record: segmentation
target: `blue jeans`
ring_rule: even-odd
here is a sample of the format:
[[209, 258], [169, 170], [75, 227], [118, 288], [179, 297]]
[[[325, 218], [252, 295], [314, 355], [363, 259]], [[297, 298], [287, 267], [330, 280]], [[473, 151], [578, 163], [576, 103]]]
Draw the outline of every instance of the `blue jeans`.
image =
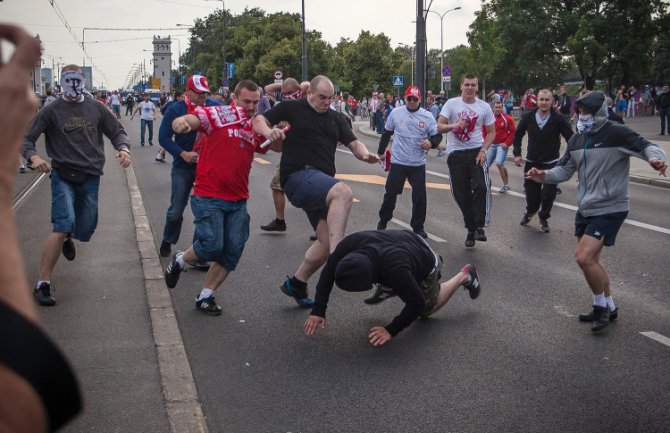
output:
[[164, 241], [170, 244], [177, 244], [181, 231], [183, 220], [183, 214], [188, 202], [195, 178], [196, 171], [195, 166], [191, 167], [176, 167], [173, 165], [171, 173], [171, 193], [170, 204], [167, 210], [163, 238]]
[[380, 111], [375, 111], [375, 119], [377, 132], [381, 134], [384, 133], [383, 113]]
[[249, 216], [247, 212], [246, 199], [234, 202], [209, 197], [191, 196], [191, 206], [195, 221], [195, 228], [193, 244], [194, 252], [200, 260], [215, 261], [228, 271], [233, 271], [236, 267], [242, 254], [249, 235]]
[[487, 166], [490, 168], [495, 160], [495, 165], [503, 166], [505, 162], [508, 153], [509, 147], [503, 149], [500, 144], [492, 144], [488, 150], [486, 154], [487, 162]]
[[148, 120], [141, 119], [141, 145], [144, 145], [145, 141], [145, 126], [149, 127], [148, 128], [149, 134], [149, 143], [152, 143], [153, 139], [153, 120], [150, 121]]
[[98, 217], [98, 199], [100, 176], [89, 175], [86, 181], [82, 184], [77, 184], [62, 180], [56, 170], [52, 170], [50, 175], [51, 181], [52, 197], [51, 220], [53, 227], [53, 232], [60, 233], [70, 233], [72, 237], [83, 242], [89, 241], [97, 227]]

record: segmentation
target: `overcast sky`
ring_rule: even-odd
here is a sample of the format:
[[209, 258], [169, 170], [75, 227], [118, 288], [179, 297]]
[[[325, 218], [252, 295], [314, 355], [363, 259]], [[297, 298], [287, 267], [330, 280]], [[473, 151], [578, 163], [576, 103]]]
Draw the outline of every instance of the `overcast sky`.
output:
[[[65, 27], [51, 1], [60, 11], [80, 42], [85, 27], [85, 46], [94, 63], [94, 85], [117, 88], [123, 85], [133, 64], [146, 60], [147, 70], [152, 71], [150, 64], [153, 35], [168, 36], [181, 42], [173, 43], [172, 52], [185, 51], [189, 45], [188, 29], [139, 31], [102, 31], [89, 29], [94, 27], [117, 28], [140, 28], [155, 29], [174, 28], [176, 23], [191, 24], [197, 18], [202, 18], [222, 7], [222, 2], [217, 0], [1, 0], [0, 5], [0, 22], [19, 24], [32, 34], [39, 34], [44, 48], [43, 67], [51, 67], [54, 62], [82, 64], [83, 58], [81, 47]], [[400, 43], [413, 44], [415, 37], [416, 0], [305, 0], [306, 29], [320, 31], [324, 40], [334, 46], [341, 38], [356, 39], [363, 29], [376, 34], [383, 33], [391, 39], [392, 48]], [[433, 0], [431, 10], [440, 13], [459, 6], [463, 9], [447, 13], [443, 21], [444, 45], [445, 50], [461, 44], [467, 44], [466, 32], [474, 17], [474, 12], [480, 8], [480, 0]], [[301, 0], [225, 0], [225, 8], [236, 16], [246, 8], [259, 7], [267, 12], [301, 13]], [[429, 49], [440, 49], [440, 17], [429, 12], [427, 22], [427, 43]], [[425, 7], [431, 0], [424, 0]]]

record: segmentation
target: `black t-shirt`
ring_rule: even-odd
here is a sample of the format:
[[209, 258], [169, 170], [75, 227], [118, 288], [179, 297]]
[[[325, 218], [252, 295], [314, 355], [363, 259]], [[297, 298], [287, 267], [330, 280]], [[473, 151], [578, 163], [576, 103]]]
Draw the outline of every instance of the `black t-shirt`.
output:
[[335, 153], [338, 142], [346, 145], [354, 141], [356, 137], [351, 130], [343, 116], [330, 109], [324, 113], [319, 113], [310, 106], [306, 99], [284, 101], [276, 105], [262, 115], [273, 125], [285, 120], [291, 125], [291, 129], [286, 133], [280, 165], [280, 181], [283, 186], [290, 175], [305, 168], [305, 166], [310, 166], [330, 176], [334, 176], [336, 172], [335, 163]]

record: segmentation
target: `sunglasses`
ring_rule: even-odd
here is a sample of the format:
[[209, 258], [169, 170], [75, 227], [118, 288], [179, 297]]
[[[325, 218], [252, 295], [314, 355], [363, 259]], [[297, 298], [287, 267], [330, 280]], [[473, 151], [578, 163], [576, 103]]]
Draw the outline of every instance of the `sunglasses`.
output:
[[418, 98], [416, 97], [407, 97], [407, 101], [410, 102], [417, 102], [418, 100]]

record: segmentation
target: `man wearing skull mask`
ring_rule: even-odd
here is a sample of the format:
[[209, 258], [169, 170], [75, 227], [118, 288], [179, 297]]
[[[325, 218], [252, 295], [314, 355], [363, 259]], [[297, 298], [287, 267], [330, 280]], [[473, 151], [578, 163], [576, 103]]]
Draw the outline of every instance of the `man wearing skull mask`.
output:
[[[109, 139], [116, 150], [120, 165], [125, 168], [131, 164], [128, 136], [120, 123], [106, 107], [90, 97], [85, 97], [85, 78], [79, 65], [66, 65], [61, 74], [62, 97], [45, 107], [38, 113], [28, 131], [23, 144], [23, 155], [39, 172], [50, 173], [52, 194], [52, 205], [51, 218], [54, 230], [44, 243], [41, 255], [39, 277], [33, 293], [39, 305], [50, 306], [56, 304], [51, 292], [51, 274], [61, 253], [69, 260], [74, 260], [76, 253], [73, 238], [83, 242], [89, 241], [97, 225], [99, 183], [105, 161], [103, 135]], [[51, 159], [50, 163], [42, 159], [36, 152], [36, 141], [43, 132], [46, 136], [46, 153]]]

